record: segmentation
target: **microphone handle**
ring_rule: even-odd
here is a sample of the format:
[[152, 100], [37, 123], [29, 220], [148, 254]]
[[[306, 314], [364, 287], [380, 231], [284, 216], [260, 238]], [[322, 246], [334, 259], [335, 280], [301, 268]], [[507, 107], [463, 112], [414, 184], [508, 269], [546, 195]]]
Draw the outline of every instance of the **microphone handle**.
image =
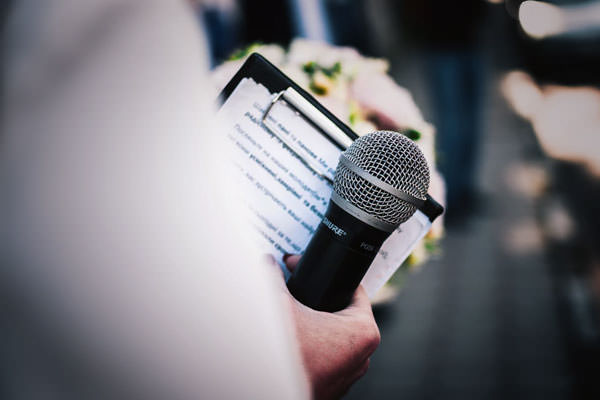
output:
[[353, 295], [376, 255], [383, 242], [391, 234], [368, 225], [349, 214], [332, 201], [330, 201], [326, 214], [309, 243], [293, 274], [288, 280], [287, 285], [290, 292], [297, 300], [311, 308], [321, 311], [334, 312], [343, 309], [349, 305]]

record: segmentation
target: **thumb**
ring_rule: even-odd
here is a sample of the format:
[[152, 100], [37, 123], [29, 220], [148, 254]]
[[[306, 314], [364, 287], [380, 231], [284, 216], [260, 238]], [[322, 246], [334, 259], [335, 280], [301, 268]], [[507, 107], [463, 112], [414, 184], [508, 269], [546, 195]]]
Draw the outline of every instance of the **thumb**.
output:
[[338, 312], [343, 313], [348, 311], [352, 312], [361, 311], [368, 311], [368, 313], [372, 313], [372, 308], [371, 303], [366, 291], [362, 285], [359, 285], [353, 296], [352, 300], [350, 304], [347, 308]]
[[287, 254], [283, 257], [283, 261], [285, 262], [287, 268], [290, 272], [294, 272], [299, 261], [301, 257], [302, 256], [298, 254], [294, 255], [287, 255]]

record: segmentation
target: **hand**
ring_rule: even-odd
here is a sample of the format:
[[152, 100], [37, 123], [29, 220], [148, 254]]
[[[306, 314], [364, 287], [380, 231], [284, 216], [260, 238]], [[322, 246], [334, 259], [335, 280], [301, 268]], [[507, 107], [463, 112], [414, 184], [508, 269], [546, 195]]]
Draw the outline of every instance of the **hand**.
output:
[[[355, 293], [352, 302], [346, 309], [333, 313], [322, 312], [314, 310], [298, 302], [288, 291], [284, 283], [282, 286], [283, 294], [293, 317], [305, 369], [311, 383], [314, 399], [329, 399], [338, 398], [345, 394], [354, 383], [366, 373], [369, 365], [369, 358], [380, 343], [380, 334], [372, 313], [370, 302], [364, 289], [360, 285]], [[294, 255], [286, 258], [286, 265], [292, 272], [300, 259], [300, 255]]]

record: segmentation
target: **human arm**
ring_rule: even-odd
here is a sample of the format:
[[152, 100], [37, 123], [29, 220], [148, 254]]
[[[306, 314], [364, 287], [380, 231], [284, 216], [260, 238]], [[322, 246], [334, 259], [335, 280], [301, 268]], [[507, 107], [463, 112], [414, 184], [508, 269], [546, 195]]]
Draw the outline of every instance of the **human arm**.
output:
[[[327, 399], [338, 398], [348, 391], [351, 386], [367, 372], [370, 357], [380, 343], [380, 334], [372, 312], [371, 305], [364, 289], [360, 285], [355, 293], [351, 304], [343, 310], [333, 313], [323, 312], [314, 310], [297, 301], [289, 292], [282, 280], [281, 289], [283, 300], [293, 318], [298, 342], [304, 365], [312, 390], [315, 399]], [[295, 268], [300, 258], [299, 254], [286, 257], [286, 265], [291, 271]]]

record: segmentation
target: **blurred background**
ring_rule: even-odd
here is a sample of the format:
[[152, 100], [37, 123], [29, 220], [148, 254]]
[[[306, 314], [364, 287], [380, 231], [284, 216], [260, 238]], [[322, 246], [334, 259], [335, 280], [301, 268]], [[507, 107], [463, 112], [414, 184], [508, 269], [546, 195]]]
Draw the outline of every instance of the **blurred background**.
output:
[[287, 45], [299, 37], [357, 49], [363, 55], [388, 59], [390, 76], [411, 93], [425, 120], [432, 122], [436, 132], [436, 163], [446, 182], [445, 234], [433, 256], [419, 268], [406, 268], [401, 292], [374, 308], [382, 333], [382, 344], [373, 357], [369, 373], [347, 394], [348, 399], [507, 398], [598, 398], [600, 388], [600, 148], [600, 1], [563, 0], [543, 1], [325, 0], [217, 0], [196, 2], [197, 14], [208, 34], [214, 67], [254, 42]]

